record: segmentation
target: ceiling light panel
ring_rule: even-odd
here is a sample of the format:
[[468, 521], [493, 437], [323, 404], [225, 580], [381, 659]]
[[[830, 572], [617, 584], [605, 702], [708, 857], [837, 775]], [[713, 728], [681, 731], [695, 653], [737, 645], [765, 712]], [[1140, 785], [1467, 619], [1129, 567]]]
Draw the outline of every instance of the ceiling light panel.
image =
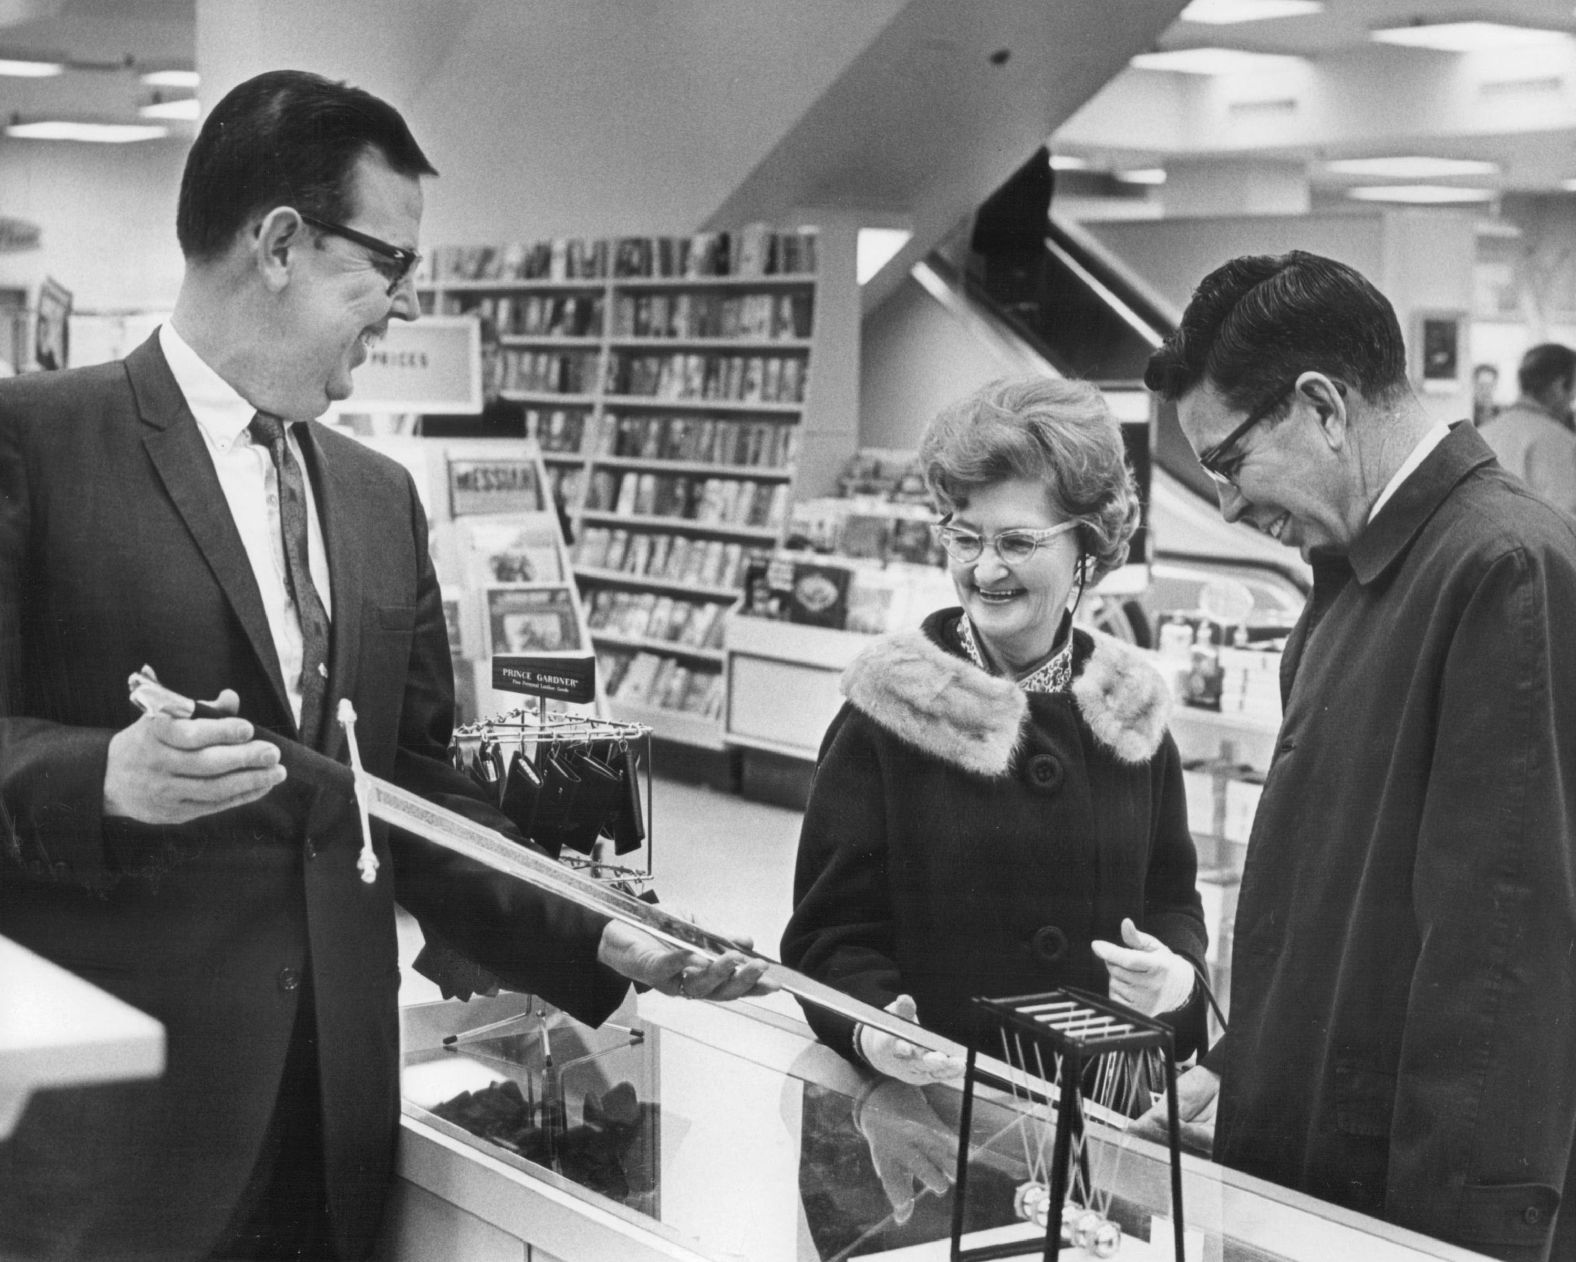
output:
[[1193, 0], [1179, 15], [1182, 21], [1214, 25], [1227, 25], [1323, 12], [1325, 6], [1322, 0]]
[[196, 121], [199, 116], [199, 105], [196, 97], [157, 101], [141, 106], [138, 111], [142, 117], [181, 121]]
[[1257, 53], [1234, 49], [1204, 47], [1140, 54], [1132, 58], [1130, 64], [1133, 68], [1203, 75], [1223, 75], [1272, 71], [1283, 72], [1305, 64], [1303, 58], [1285, 55]]
[[60, 75], [65, 67], [61, 62], [14, 58], [0, 58], [0, 75], [4, 76], [34, 78], [50, 77]]
[[168, 128], [159, 124], [125, 124], [63, 120], [42, 120], [33, 122], [14, 122], [6, 126], [5, 134], [13, 138], [98, 143], [127, 143], [161, 138], [168, 135]]
[[1517, 47], [1571, 45], [1571, 36], [1564, 31], [1483, 21], [1420, 24], [1371, 30], [1370, 35], [1374, 41], [1403, 46], [1458, 53]]
[[1419, 155], [1332, 160], [1325, 165], [1329, 173], [1382, 178], [1423, 180], [1465, 176], [1492, 176], [1499, 172], [1498, 164], [1488, 161], [1444, 158]]
[[165, 69], [145, 72], [140, 77], [141, 81], [148, 86], [178, 88], [194, 90], [199, 86], [199, 75], [195, 70], [177, 69]]
[[1492, 201], [1496, 195], [1493, 189], [1421, 184], [1410, 185], [1361, 186], [1347, 189], [1347, 196], [1360, 201], [1434, 205], [1478, 203]]

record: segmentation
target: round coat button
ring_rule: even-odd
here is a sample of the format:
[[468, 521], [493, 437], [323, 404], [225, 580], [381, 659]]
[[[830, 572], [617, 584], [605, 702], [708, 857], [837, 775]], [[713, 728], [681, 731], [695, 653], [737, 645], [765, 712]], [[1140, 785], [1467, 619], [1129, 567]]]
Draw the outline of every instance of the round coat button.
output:
[[1068, 940], [1064, 932], [1055, 926], [1043, 926], [1033, 934], [1030, 945], [1034, 954], [1042, 963], [1050, 965], [1058, 964], [1065, 958], [1068, 948]]
[[301, 980], [299, 971], [291, 967], [287, 966], [280, 970], [277, 976], [277, 984], [282, 991], [290, 992], [299, 988]]
[[319, 850], [317, 843], [311, 838], [307, 838], [304, 847], [305, 859], [312, 860], [317, 857]]
[[1055, 793], [1060, 787], [1065, 776], [1062, 761], [1053, 754], [1043, 753], [1032, 756], [1028, 761], [1026, 768], [1029, 783], [1035, 788], [1045, 793]]
[[1523, 1210], [1522, 1217], [1524, 1223], [1530, 1226], [1536, 1226], [1541, 1222], [1542, 1216], [1541, 1210], [1536, 1206], [1528, 1206]]

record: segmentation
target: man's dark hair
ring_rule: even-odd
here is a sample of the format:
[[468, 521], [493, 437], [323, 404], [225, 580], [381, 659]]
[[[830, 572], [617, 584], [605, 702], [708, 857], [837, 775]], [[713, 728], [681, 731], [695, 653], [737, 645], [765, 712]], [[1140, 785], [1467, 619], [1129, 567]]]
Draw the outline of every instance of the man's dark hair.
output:
[[1529, 398], [1541, 398], [1552, 386], [1576, 377], [1576, 351], [1560, 343], [1543, 343], [1530, 348], [1524, 355], [1518, 367], [1518, 382], [1521, 393]]
[[185, 164], [178, 205], [177, 236], [184, 255], [191, 261], [212, 261], [224, 253], [247, 224], [277, 207], [287, 205], [328, 222], [345, 223], [356, 209], [349, 205], [349, 180], [357, 161], [368, 152], [376, 153], [398, 174], [413, 177], [436, 174], [397, 109], [368, 92], [303, 71], [282, 70], [263, 73], [236, 86], [217, 103], [203, 125]]
[[1233, 409], [1249, 409], [1288, 389], [1300, 373], [1314, 369], [1338, 378], [1375, 401], [1406, 387], [1405, 344], [1392, 306], [1366, 278], [1347, 265], [1300, 250], [1284, 254], [1238, 257], [1207, 275], [1195, 290], [1179, 327], [1150, 358], [1144, 377], [1146, 387], [1171, 401], [1207, 380]]

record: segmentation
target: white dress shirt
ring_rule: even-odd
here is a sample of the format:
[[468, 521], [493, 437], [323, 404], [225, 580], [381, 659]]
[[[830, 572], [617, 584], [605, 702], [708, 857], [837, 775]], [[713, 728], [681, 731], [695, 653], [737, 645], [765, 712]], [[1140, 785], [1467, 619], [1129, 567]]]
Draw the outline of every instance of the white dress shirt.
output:
[[[302, 704], [300, 681], [303, 657], [303, 640], [298, 613], [290, 594], [284, 551], [277, 474], [268, 448], [253, 441], [248, 427], [257, 410], [197, 355], [168, 322], [159, 327], [160, 346], [201, 432], [258, 585], [293, 714], [299, 724]], [[310, 573], [329, 618], [333, 617], [328, 562], [312, 484], [292, 423], [286, 426], [288, 446], [302, 470], [306, 496]]]
[[1372, 522], [1382, 507], [1440, 442], [1448, 436], [1450, 427], [1447, 423], [1439, 422], [1422, 437], [1386, 485], [1370, 509], [1367, 521]]

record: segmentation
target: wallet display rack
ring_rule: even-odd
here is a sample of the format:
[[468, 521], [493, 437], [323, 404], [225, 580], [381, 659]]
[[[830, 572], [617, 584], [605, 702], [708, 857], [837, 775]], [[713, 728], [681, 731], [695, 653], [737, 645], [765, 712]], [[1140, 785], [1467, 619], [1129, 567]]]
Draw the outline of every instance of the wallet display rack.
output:
[[[519, 830], [564, 865], [637, 894], [653, 880], [651, 728], [645, 724], [542, 709], [523, 708], [456, 729], [450, 745], [450, 759], [488, 793]], [[643, 867], [622, 861], [644, 849]]]

